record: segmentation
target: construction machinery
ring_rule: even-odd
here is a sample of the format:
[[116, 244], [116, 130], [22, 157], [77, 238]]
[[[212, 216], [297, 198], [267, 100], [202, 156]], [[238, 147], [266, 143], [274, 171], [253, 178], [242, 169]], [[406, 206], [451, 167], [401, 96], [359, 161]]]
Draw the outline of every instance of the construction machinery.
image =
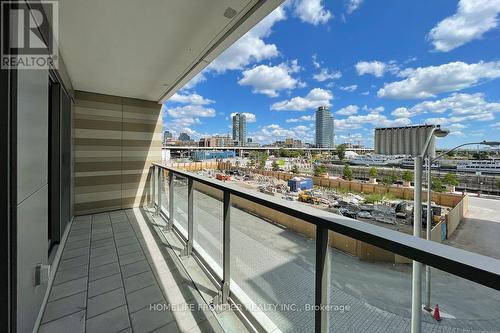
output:
[[312, 204], [318, 205], [320, 202], [320, 200], [314, 196], [312, 195], [311, 191], [303, 191], [299, 193], [298, 197], [298, 201], [307, 203]]

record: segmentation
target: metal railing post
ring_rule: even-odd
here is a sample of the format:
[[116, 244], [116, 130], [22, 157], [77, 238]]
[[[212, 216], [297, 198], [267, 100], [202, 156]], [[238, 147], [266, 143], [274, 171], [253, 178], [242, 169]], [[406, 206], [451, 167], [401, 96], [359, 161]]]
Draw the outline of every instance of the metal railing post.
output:
[[162, 168], [158, 166], [157, 169], [157, 189], [156, 187], [157, 193], [157, 201], [158, 201], [156, 210], [156, 214], [159, 215], [160, 215], [161, 211], [161, 195], [162, 189]]
[[173, 171], [169, 170], [169, 204], [168, 211], [169, 215], [168, 218], [167, 229], [171, 229], [173, 227], [174, 213], [174, 175]]
[[323, 227], [317, 226], [316, 229], [316, 260], [315, 283], [315, 332], [329, 332], [329, 315], [327, 309], [326, 310], [329, 301], [330, 287], [330, 263], [328, 251], [328, 229]]
[[[422, 297], [421, 293], [422, 287], [421, 279], [422, 263], [414, 260], [412, 262], [412, 300], [411, 323], [411, 333], [421, 333], [421, 328]], [[423, 159], [422, 156], [416, 156], [414, 164], [415, 189], [414, 200], [414, 232], [413, 236], [420, 238], [421, 236], [422, 216], [422, 202], [421, 198], [422, 186], [422, 163]]]
[[149, 200], [149, 206], [150, 208], [154, 208], [154, 185], [155, 187], [154, 175], [156, 167], [155, 166], [151, 166], [153, 167], [150, 167], [149, 184], [149, 195], [150, 193]]
[[223, 194], [223, 267], [222, 292], [222, 302], [226, 303], [229, 296], [230, 286], [230, 227], [231, 198], [230, 192], [226, 190]]
[[[432, 179], [431, 170], [432, 158], [429, 156], [427, 159], [427, 193], [427, 207], [426, 224], [427, 222], [426, 231], [426, 239], [431, 241], [432, 219], [433, 214], [432, 207]], [[426, 295], [425, 310], [432, 311], [431, 306], [431, 267], [427, 264], [425, 268], [426, 284]]]
[[183, 250], [181, 255], [184, 256], [190, 256], [192, 252], [193, 244], [194, 233], [193, 232], [193, 213], [194, 209], [193, 204], [194, 204], [193, 191], [193, 180], [192, 178], [188, 178], [188, 236], [186, 244], [184, 250]]

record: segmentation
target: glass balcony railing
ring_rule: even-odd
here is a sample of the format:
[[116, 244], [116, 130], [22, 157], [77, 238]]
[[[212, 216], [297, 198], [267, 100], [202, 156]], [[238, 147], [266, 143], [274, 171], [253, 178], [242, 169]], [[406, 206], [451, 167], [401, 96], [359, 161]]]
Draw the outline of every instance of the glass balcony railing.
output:
[[[153, 188], [161, 185], [161, 192], [155, 191], [154, 202], [165, 218], [167, 226], [172, 226], [185, 242], [184, 254], [196, 256], [217, 281], [220, 291], [213, 303], [236, 305], [238, 310], [258, 331], [289, 332], [365, 332], [374, 331], [395, 332], [500, 331], [500, 260], [480, 255], [319, 210], [304, 204], [277, 199], [263, 194], [249, 192], [242, 188], [223, 182], [202, 177], [195, 174], [155, 164], [155, 174]], [[438, 304], [443, 321], [436, 321], [424, 308], [428, 303], [433, 308]], [[426, 291], [425, 265], [431, 266], [431, 293]], [[417, 280], [412, 267], [422, 272]], [[415, 294], [420, 283], [420, 298]]]

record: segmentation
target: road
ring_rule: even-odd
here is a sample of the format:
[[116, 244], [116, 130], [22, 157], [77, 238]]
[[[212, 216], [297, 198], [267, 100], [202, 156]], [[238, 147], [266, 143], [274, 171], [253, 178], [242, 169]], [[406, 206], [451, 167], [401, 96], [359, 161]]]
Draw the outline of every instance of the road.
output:
[[469, 211], [466, 217], [452, 235], [445, 243], [452, 246], [492, 257], [500, 260], [500, 200], [477, 197], [470, 196], [469, 199]]
[[[306, 310], [306, 304], [314, 304], [315, 241], [238, 209], [232, 208], [231, 213], [231, 268], [232, 280], [241, 287], [254, 302], [263, 308], [268, 317], [284, 332], [312, 332], [314, 325], [314, 312]], [[364, 262], [334, 249], [330, 249], [331, 285], [330, 304], [336, 306], [330, 313], [330, 330], [336, 332], [400, 332], [409, 331], [411, 302], [411, 266]], [[437, 270], [433, 270], [433, 303], [438, 303], [442, 312], [453, 316], [437, 323], [427, 314], [423, 315], [423, 332], [443, 332], [454, 329], [458, 332], [483, 331], [500, 331], [500, 293]], [[196, 191], [194, 198], [195, 205], [194, 214], [195, 242], [201, 245], [211, 258], [222, 266], [222, 202]], [[187, 187], [177, 185], [174, 196], [175, 206], [175, 219], [182, 227], [187, 228]], [[268, 304], [295, 304], [298, 310], [290, 311], [270, 308]]]

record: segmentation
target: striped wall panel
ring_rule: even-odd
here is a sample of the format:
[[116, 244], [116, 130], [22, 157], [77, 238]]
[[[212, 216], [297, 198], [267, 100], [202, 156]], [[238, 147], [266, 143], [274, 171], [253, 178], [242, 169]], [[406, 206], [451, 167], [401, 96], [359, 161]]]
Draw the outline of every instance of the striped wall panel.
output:
[[161, 133], [162, 127], [161, 112], [161, 105], [155, 102], [77, 91], [75, 95], [74, 120], [74, 158], [75, 200], [74, 205], [75, 215], [135, 207], [144, 202], [149, 188], [148, 183], [148, 174], [150, 163], [161, 160]]

